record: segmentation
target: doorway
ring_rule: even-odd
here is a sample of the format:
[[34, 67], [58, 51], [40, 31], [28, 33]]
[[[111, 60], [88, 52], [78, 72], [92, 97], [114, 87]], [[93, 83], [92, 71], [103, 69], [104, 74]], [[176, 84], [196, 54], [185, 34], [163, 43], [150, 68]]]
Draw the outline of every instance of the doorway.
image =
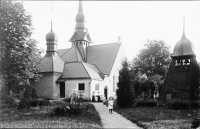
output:
[[107, 99], [107, 95], [108, 89], [107, 91], [107, 86], [105, 86], [104, 91], [105, 98]]
[[65, 98], [65, 83], [63, 82], [61, 83], [60, 84], [60, 98]]

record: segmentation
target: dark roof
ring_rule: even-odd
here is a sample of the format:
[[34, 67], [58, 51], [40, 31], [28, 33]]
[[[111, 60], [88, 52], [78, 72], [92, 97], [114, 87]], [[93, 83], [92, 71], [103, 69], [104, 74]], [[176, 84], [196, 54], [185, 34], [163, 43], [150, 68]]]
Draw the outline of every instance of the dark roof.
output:
[[192, 42], [189, 41], [186, 37], [184, 33], [183, 34], [183, 35], [181, 39], [177, 42], [174, 48], [174, 50], [171, 56], [171, 57], [186, 56], [195, 56], [194, 47], [192, 43]]
[[63, 75], [60, 79], [66, 78], [70, 79], [83, 78], [88, 79], [86, 78], [91, 79], [95, 79], [102, 80], [102, 78], [99, 74], [100, 72], [96, 67], [96, 66], [81, 62], [72, 62], [70, 63], [65, 63], [65, 66]]
[[38, 65], [38, 68], [40, 72], [58, 72], [63, 73], [64, 66], [64, 62], [61, 60], [59, 56], [55, 56], [54, 55], [47, 57], [45, 56], [41, 59]]
[[105, 74], [109, 75], [111, 71], [116, 58], [121, 45], [122, 44], [116, 43], [109, 43], [111, 44], [96, 45], [92, 46], [88, 46], [87, 49], [87, 63], [91, 64], [95, 64], [102, 73]]

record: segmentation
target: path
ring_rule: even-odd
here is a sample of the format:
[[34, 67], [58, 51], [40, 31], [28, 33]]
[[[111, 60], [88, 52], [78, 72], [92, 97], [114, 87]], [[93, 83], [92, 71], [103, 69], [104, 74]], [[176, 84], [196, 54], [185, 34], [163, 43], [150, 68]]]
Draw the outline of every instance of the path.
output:
[[101, 120], [103, 124], [103, 128], [125, 128], [138, 129], [142, 129], [142, 128], [133, 123], [129, 120], [117, 113], [118, 112], [113, 111], [113, 114], [109, 114], [108, 109], [105, 105], [102, 104], [104, 103], [92, 103], [95, 107], [97, 111], [98, 111], [101, 118]]

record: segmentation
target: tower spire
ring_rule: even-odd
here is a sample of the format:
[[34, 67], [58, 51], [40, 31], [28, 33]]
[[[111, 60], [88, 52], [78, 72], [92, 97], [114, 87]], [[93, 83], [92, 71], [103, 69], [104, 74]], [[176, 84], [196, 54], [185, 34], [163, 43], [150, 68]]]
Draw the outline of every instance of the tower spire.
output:
[[52, 23], [53, 15], [52, 10], [53, 12], [53, 7], [51, 7], [51, 31], [53, 31], [52, 28]]
[[183, 22], [183, 35], [185, 35], [185, 17], [184, 15]]
[[79, 1], [79, 6], [78, 13], [83, 13], [82, 5], [82, 1], [80, 0]]

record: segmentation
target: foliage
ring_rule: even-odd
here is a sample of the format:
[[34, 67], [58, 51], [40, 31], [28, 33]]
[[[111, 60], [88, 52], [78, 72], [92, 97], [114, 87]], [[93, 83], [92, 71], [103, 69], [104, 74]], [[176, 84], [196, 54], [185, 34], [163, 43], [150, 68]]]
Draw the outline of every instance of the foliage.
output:
[[30, 109], [25, 108], [21, 110], [18, 110], [14, 108], [1, 108], [0, 113], [0, 128], [91, 128], [102, 128], [101, 120], [98, 113], [92, 104], [84, 104], [88, 106], [88, 111], [80, 115], [72, 115], [63, 117], [57, 116], [49, 116], [51, 109], [55, 107], [53, 106], [43, 106], [38, 108], [32, 107], [28, 108]]
[[30, 99], [32, 100], [28, 100], [28, 102], [31, 107], [42, 106], [49, 106], [50, 105], [50, 101], [48, 100], [42, 100]]
[[132, 64], [132, 69], [134, 69], [135, 73], [141, 72], [142, 73], [148, 75], [146, 76], [151, 76], [155, 74], [157, 74], [163, 77], [164, 77], [168, 69], [170, 62], [170, 48], [164, 41], [160, 40], [148, 40], [146, 44], [144, 45], [146, 48], [141, 49], [138, 55], [133, 59]]
[[63, 116], [72, 115], [76, 115], [80, 114], [79, 115], [85, 112], [87, 112], [88, 108], [86, 105], [82, 105], [82, 104], [78, 106], [73, 106], [67, 103], [68, 104], [63, 104], [56, 107], [57, 108], [52, 109], [52, 111], [50, 115], [53, 116]]
[[130, 73], [130, 68], [127, 60], [124, 60], [122, 63], [122, 68], [119, 72], [119, 79], [117, 93], [116, 91], [117, 97], [117, 104], [122, 107], [129, 107], [133, 106], [135, 97], [133, 85], [133, 81], [132, 77]]
[[[157, 129], [159, 128], [166, 129], [187, 129], [191, 127], [191, 122], [196, 116], [200, 115], [198, 111], [198, 109], [194, 110], [175, 110], [167, 109], [163, 107], [138, 107], [134, 108], [128, 108], [114, 109], [115, 111], [133, 122], [141, 126], [142, 124], [143, 128], [153, 129]], [[188, 116], [189, 113], [192, 116]]]
[[30, 108], [30, 102], [29, 104], [28, 100], [24, 99], [22, 100], [21, 100], [17, 106], [17, 110], [18, 109]]
[[195, 128], [200, 127], [200, 117], [196, 117], [192, 122], [192, 124], [191, 128]]
[[42, 51], [37, 48], [37, 41], [33, 39], [31, 39], [31, 35], [33, 30], [31, 19], [31, 15], [28, 14], [25, 10], [23, 6], [22, 2], [12, 1], [3, 0], [1, 1], [0, 16], [0, 39], [1, 43], [0, 48], [1, 57], [0, 58], [1, 62], [1, 66], [0, 69], [4, 79], [6, 83], [5, 83], [8, 88], [8, 92], [20, 83], [23, 85], [29, 85], [29, 79], [36, 81], [40, 78], [40, 76], [36, 67], [36, 63], [38, 62], [41, 57], [41, 55], [40, 55]]
[[141, 100], [143, 101], [137, 101], [136, 103], [136, 107], [156, 107], [157, 106], [157, 102], [155, 101], [145, 101]]

